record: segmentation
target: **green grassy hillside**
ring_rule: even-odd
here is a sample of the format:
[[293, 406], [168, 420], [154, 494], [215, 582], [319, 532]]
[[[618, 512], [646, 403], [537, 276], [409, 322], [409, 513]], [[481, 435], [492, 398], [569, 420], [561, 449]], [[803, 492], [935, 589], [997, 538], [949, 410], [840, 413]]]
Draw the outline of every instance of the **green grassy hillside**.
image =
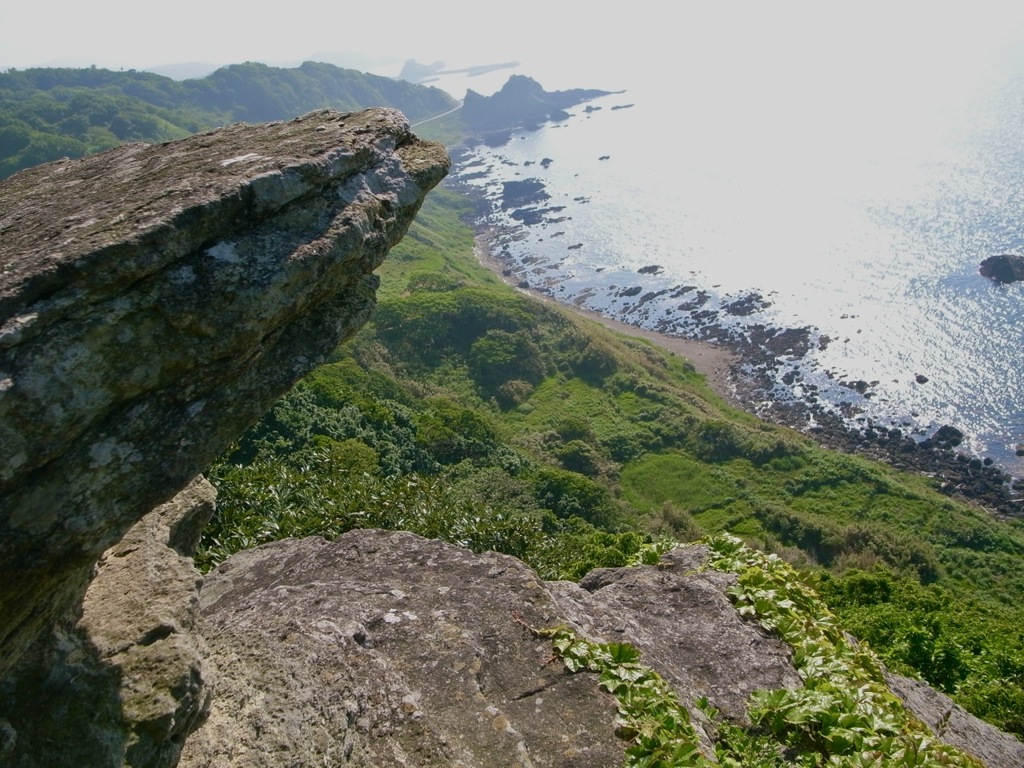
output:
[[688, 540], [726, 530], [799, 566], [844, 621], [898, 671], [922, 676], [978, 714], [1007, 729], [1024, 734], [1024, 529], [939, 494], [928, 477], [900, 473], [885, 465], [821, 449], [806, 438], [729, 407], [684, 360], [637, 338], [615, 334], [587, 319], [509, 288], [475, 261], [472, 233], [458, 218], [467, 203], [442, 189], [432, 194], [417, 221], [380, 270], [382, 285], [375, 321], [284, 399], [210, 471], [221, 492], [220, 512], [206, 535], [202, 562], [212, 565], [233, 551], [281, 536], [315, 533], [334, 535], [361, 525], [402, 528], [524, 558], [548, 578], [577, 578], [592, 567], [655, 559], [666, 539]]
[[454, 106], [454, 101], [441, 90], [310, 61], [290, 70], [250, 62], [224, 67], [206, 77], [182, 82], [147, 72], [94, 69], [32, 69], [0, 73], [0, 178], [34, 165], [67, 156], [73, 158], [108, 149], [128, 141], [162, 142], [233, 122], [259, 122], [290, 119], [315, 109], [332, 108], [347, 112], [371, 106], [389, 106], [401, 109], [412, 122], [442, 113]]

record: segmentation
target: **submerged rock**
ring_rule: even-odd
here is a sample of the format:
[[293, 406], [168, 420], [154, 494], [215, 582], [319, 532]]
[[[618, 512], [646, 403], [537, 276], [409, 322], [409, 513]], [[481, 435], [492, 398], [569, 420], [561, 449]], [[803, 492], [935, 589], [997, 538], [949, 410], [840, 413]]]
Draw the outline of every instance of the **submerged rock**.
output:
[[1024, 280], [1024, 256], [1009, 254], [1003, 254], [989, 257], [982, 261], [979, 267], [979, 272], [982, 276], [987, 277], [999, 283], [1009, 283]]

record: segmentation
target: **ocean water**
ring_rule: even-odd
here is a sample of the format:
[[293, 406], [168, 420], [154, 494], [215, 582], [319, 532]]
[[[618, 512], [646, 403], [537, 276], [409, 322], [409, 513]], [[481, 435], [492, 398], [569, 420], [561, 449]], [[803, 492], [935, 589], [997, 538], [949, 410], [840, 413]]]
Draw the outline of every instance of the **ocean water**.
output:
[[[1000, 286], [977, 274], [980, 260], [998, 253], [1024, 253], [1024, 55], [1012, 39], [969, 67], [918, 62], [891, 45], [890, 58], [870, 68], [845, 60], [811, 66], [799, 55], [778, 64], [763, 50], [763, 67], [736, 67], [718, 76], [652, 77], [644, 64], [568, 71], [549, 60], [477, 77], [444, 76], [435, 83], [461, 97], [467, 86], [486, 94], [498, 89], [512, 72], [531, 75], [547, 88], [584, 87], [623, 91], [574, 108], [568, 120], [517, 133], [503, 147], [476, 147], [453, 171], [493, 201], [493, 211], [480, 222], [503, 231], [495, 252], [535, 288], [638, 325], [696, 338], [706, 333], [710, 312], [714, 324], [743, 335], [750, 326], [809, 329], [810, 350], [780, 359], [775, 397], [800, 397], [813, 385], [824, 402], [852, 409], [853, 417], [926, 435], [944, 423], [968, 433], [968, 450], [995, 460], [1015, 476], [1024, 475], [1024, 460], [1014, 454], [1024, 437], [1024, 283]], [[533, 204], [542, 219], [524, 224], [501, 206], [503, 183], [538, 180], [549, 198]], [[864, 394], [840, 382], [868, 382]]]

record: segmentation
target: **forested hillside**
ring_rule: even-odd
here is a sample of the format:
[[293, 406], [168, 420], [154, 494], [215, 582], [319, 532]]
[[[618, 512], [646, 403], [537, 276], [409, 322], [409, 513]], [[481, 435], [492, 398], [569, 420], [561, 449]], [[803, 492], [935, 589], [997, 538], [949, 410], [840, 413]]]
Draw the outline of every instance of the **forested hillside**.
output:
[[729, 531], [798, 565], [855, 633], [870, 642], [896, 670], [922, 676], [973, 711], [1007, 729], [1024, 734], [1024, 532], [1020, 523], [997, 522], [982, 511], [941, 496], [928, 477], [899, 473], [884, 465], [819, 448], [799, 435], [728, 407], [685, 362], [641, 340], [616, 335], [570, 312], [531, 299], [506, 286], [474, 260], [472, 233], [457, 217], [465, 202], [451, 192], [434, 191], [408, 235], [379, 270], [383, 281], [376, 319], [324, 366], [296, 387], [210, 471], [220, 490], [219, 511], [206, 536], [203, 558], [208, 567], [236, 550], [280, 537], [315, 533], [332, 536], [356, 527], [397, 528], [522, 557], [548, 578], [578, 578], [592, 567], [654, 559], [668, 539], [692, 540], [706, 533]]
[[23, 168], [65, 157], [76, 158], [130, 141], [161, 142], [232, 122], [259, 122], [290, 119], [315, 109], [330, 108], [347, 111], [373, 106], [397, 107], [412, 121], [447, 111], [455, 104], [442, 90], [308, 61], [295, 69], [283, 69], [252, 62], [225, 67], [202, 79], [179, 81], [147, 72], [94, 69], [33, 69], [0, 73], [0, 179]]

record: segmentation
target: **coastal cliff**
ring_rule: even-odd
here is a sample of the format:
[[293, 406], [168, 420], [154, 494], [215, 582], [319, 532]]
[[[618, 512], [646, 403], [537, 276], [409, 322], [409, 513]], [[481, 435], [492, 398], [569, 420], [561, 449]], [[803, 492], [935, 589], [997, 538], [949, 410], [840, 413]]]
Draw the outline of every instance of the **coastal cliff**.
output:
[[[376, 109], [357, 113], [317, 112], [289, 122], [233, 126], [162, 145], [131, 144], [80, 160], [53, 163], [18, 173], [0, 185], [0, 251], [4, 256], [0, 293], [0, 618], [0, 676], [4, 676], [5, 708], [18, 709], [13, 694], [34, 663], [47, 664], [51, 633], [74, 624], [97, 559], [147, 513], [179, 492], [300, 377], [312, 369], [366, 321], [372, 311], [377, 280], [371, 273], [405, 232], [428, 191], [444, 177], [450, 163], [442, 146], [417, 139], [399, 111]], [[3, 752], [27, 743], [8, 722], [3, 722]], [[150, 642], [173, 631], [173, 622], [150, 637]], [[6, 764], [50, 764], [36, 752], [34, 760]]]

